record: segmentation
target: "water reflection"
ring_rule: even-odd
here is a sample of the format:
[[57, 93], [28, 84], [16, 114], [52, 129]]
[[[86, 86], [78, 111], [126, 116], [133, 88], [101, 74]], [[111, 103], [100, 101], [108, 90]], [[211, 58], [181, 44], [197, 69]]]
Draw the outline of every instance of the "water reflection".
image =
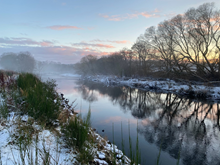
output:
[[171, 94], [161, 94], [138, 90], [126, 87], [107, 87], [101, 84], [93, 83], [84, 81], [84, 83], [77, 88], [84, 99], [90, 102], [98, 101], [98, 98], [103, 95], [108, 95], [113, 104], [118, 104], [124, 112], [129, 112], [136, 118], [141, 120], [141, 127], [139, 127], [138, 132], [144, 136], [147, 142], [151, 143], [157, 146], [177, 160], [180, 152], [180, 157], [183, 164], [191, 165], [198, 164], [220, 164], [220, 131], [219, 133], [220, 125], [220, 111], [219, 104], [217, 103], [196, 102], [186, 98], [181, 98]]

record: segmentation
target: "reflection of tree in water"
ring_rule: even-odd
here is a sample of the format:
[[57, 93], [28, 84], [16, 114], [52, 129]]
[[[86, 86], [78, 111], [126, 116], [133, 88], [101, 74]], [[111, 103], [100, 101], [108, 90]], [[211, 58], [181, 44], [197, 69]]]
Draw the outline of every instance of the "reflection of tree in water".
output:
[[161, 147], [165, 151], [169, 153], [174, 158], [178, 159], [178, 154], [181, 150], [181, 158], [184, 164], [219, 164], [220, 162], [219, 152], [218, 149], [220, 145], [219, 140], [219, 131], [216, 131], [219, 126], [219, 115], [219, 111], [218, 104], [209, 104], [198, 102], [192, 102], [187, 99], [179, 98], [176, 96], [171, 94], [167, 94], [165, 99], [160, 98], [158, 101], [158, 105], [160, 104], [161, 109], [154, 109], [154, 114], [150, 114], [147, 118], [143, 120], [143, 127], [139, 128], [139, 132], [143, 134], [148, 142], [154, 143]]
[[126, 87], [106, 87], [100, 84], [88, 82], [84, 82], [84, 86], [81, 87], [83, 98], [91, 98], [91, 96], [97, 98], [92, 91], [98, 91], [100, 94], [109, 96], [114, 104], [119, 104], [124, 111], [130, 111], [135, 118], [142, 119], [142, 126], [138, 129], [139, 133], [143, 134], [148, 142], [156, 144], [159, 148], [161, 146], [162, 150], [168, 152], [173, 157], [177, 159], [180, 150], [180, 156], [184, 164], [190, 165], [201, 164], [220, 164], [220, 154], [219, 150], [220, 146], [220, 111], [219, 104], [213, 103], [194, 102], [185, 98], [180, 98], [172, 94], [161, 94], [143, 91]]
[[81, 86], [80, 87], [81, 94], [83, 99], [88, 101], [91, 102], [97, 101], [98, 99], [94, 93], [94, 91], [93, 90], [89, 91], [91, 90], [87, 90], [86, 86], [83, 85]]
[[[113, 103], [116, 103], [118, 99], [123, 93], [123, 92], [120, 87], [116, 88], [117, 87], [107, 87], [102, 84], [94, 83], [90, 81], [85, 81], [81, 82], [81, 81], [79, 82], [80, 86], [78, 88], [79, 92], [80, 91], [83, 98], [84, 99], [91, 102], [99, 100], [98, 99], [98, 94], [96, 91], [100, 92], [98, 93], [103, 95], [108, 95], [111, 99]], [[84, 85], [81, 85], [82, 84]]]

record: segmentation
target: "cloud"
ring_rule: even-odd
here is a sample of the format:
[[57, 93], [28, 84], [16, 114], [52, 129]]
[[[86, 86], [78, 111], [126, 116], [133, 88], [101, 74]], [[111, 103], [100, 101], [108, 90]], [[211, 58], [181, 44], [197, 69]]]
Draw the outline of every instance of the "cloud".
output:
[[117, 15], [112, 15], [112, 16], [100, 14], [98, 15], [109, 20], [110, 21], [120, 21], [126, 19], [125, 17]]
[[127, 19], [139, 18], [138, 17], [138, 16], [142, 16], [146, 18], [157, 17], [159, 17], [162, 16], [158, 13], [161, 12], [157, 9], [153, 10], [155, 11], [149, 12], [136, 12], [131, 14], [119, 15], [111, 15], [103, 14], [99, 14], [99, 16], [104, 18], [110, 21], [121, 21]]
[[36, 60], [43, 61], [50, 61], [59, 62], [67, 64], [72, 64], [78, 62], [79, 62], [82, 57], [90, 54], [94, 55], [99, 56], [109, 55], [111, 53], [107, 52], [104, 52], [90, 48], [86, 49], [82, 48], [78, 48], [70, 46], [56, 46], [40, 47], [38, 46], [34, 47], [26, 46], [22, 46], [12, 45], [14, 46], [6, 47], [2, 47], [0, 50], [0, 54], [2, 54], [6, 52], [15, 52], [28, 51], [34, 56]]
[[126, 40], [118, 41], [104, 40], [94, 39], [96, 40], [92, 40], [89, 42], [108, 42], [112, 43], [121, 44], [132, 43], [130, 41]]
[[73, 46], [86, 47], [92, 47], [107, 48], [116, 48], [114, 46], [106, 44], [95, 44], [83, 42], [79, 42], [81, 43], [74, 43], [70, 44]]
[[79, 30], [84, 28], [77, 27], [77, 26], [63, 25], [55, 25], [53, 26], [48, 26], [47, 28], [54, 30], [59, 30], [70, 29], [74, 29]]
[[27, 46], [25, 45], [32, 46], [41, 46], [45, 47], [46, 46], [50, 46], [54, 44], [54, 42], [45, 40], [38, 42], [39, 41], [35, 41], [29, 38], [19, 37], [21, 38], [0, 38], [0, 45], [14, 45]]
[[[82, 57], [90, 54], [98, 56], [103, 56], [108, 55], [112, 52], [101, 51], [96, 48], [113, 48], [113, 46], [105, 44], [98, 44], [80, 43], [72, 44], [72, 46], [58, 45], [57, 46], [57, 41], [47, 41], [49, 40], [36, 41], [29, 38], [0, 38], [0, 56], [2, 53], [9, 52], [15, 52], [28, 51], [33, 54], [36, 60], [44, 61], [49, 60], [47, 61], [52, 61], [64, 63], [69, 64], [79, 62]], [[83, 47], [79, 47], [80, 44]]]

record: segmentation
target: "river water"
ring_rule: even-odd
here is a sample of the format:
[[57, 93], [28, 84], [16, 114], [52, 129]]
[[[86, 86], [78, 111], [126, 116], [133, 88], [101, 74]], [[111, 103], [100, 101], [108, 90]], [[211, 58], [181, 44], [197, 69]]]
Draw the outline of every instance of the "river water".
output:
[[136, 149], [137, 138], [138, 136], [139, 150], [141, 154], [141, 164], [151, 165], [155, 165], [160, 151], [160, 165], [173, 165], [177, 163], [179, 157], [179, 164], [189, 165], [220, 164], [220, 111], [219, 104], [191, 100], [186, 98], [181, 98], [171, 94], [156, 93], [138, 90], [127, 87], [106, 87], [105, 85], [92, 82], [81, 81], [76, 77], [53, 77], [56, 81], [58, 85], [58, 92], [60, 92], [72, 102], [74, 101], [75, 110], [82, 113], [85, 116], [90, 107], [91, 115], [92, 127], [102, 136], [113, 142], [122, 150], [122, 142], [123, 140], [125, 153], [129, 156], [130, 151], [129, 142], [129, 133], [132, 143], [132, 152], [135, 153]]

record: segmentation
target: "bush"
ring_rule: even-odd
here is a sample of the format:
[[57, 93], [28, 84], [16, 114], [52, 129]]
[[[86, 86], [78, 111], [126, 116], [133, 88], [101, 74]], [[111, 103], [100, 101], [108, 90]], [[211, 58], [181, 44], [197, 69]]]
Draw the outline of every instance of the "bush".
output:
[[25, 104], [23, 104], [23, 111], [34, 118], [42, 122], [49, 123], [57, 119], [58, 115], [59, 115], [60, 99], [57, 95], [55, 88], [56, 86], [55, 82], [52, 80], [45, 83], [41, 81], [40, 80], [40, 79], [33, 75], [28, 73], [24, 73], [26, 74], [20, 74], [17, 80], [18, 88], [19, 86], [22, 95], [23, 95], [25, 102]]
[[90, 120], [91, 114], [90, 109], [86, 117], [82, 121], [80, 116], [78, 116], [71, 120], [63, 126], [61, 130], [63, 134], [64, 134], [66, 138], [66, 142], [68, 146], [79, 149], [81, 151], [83, 148], [85, 141], [90, 139], [88, 132], [89, 134]]

